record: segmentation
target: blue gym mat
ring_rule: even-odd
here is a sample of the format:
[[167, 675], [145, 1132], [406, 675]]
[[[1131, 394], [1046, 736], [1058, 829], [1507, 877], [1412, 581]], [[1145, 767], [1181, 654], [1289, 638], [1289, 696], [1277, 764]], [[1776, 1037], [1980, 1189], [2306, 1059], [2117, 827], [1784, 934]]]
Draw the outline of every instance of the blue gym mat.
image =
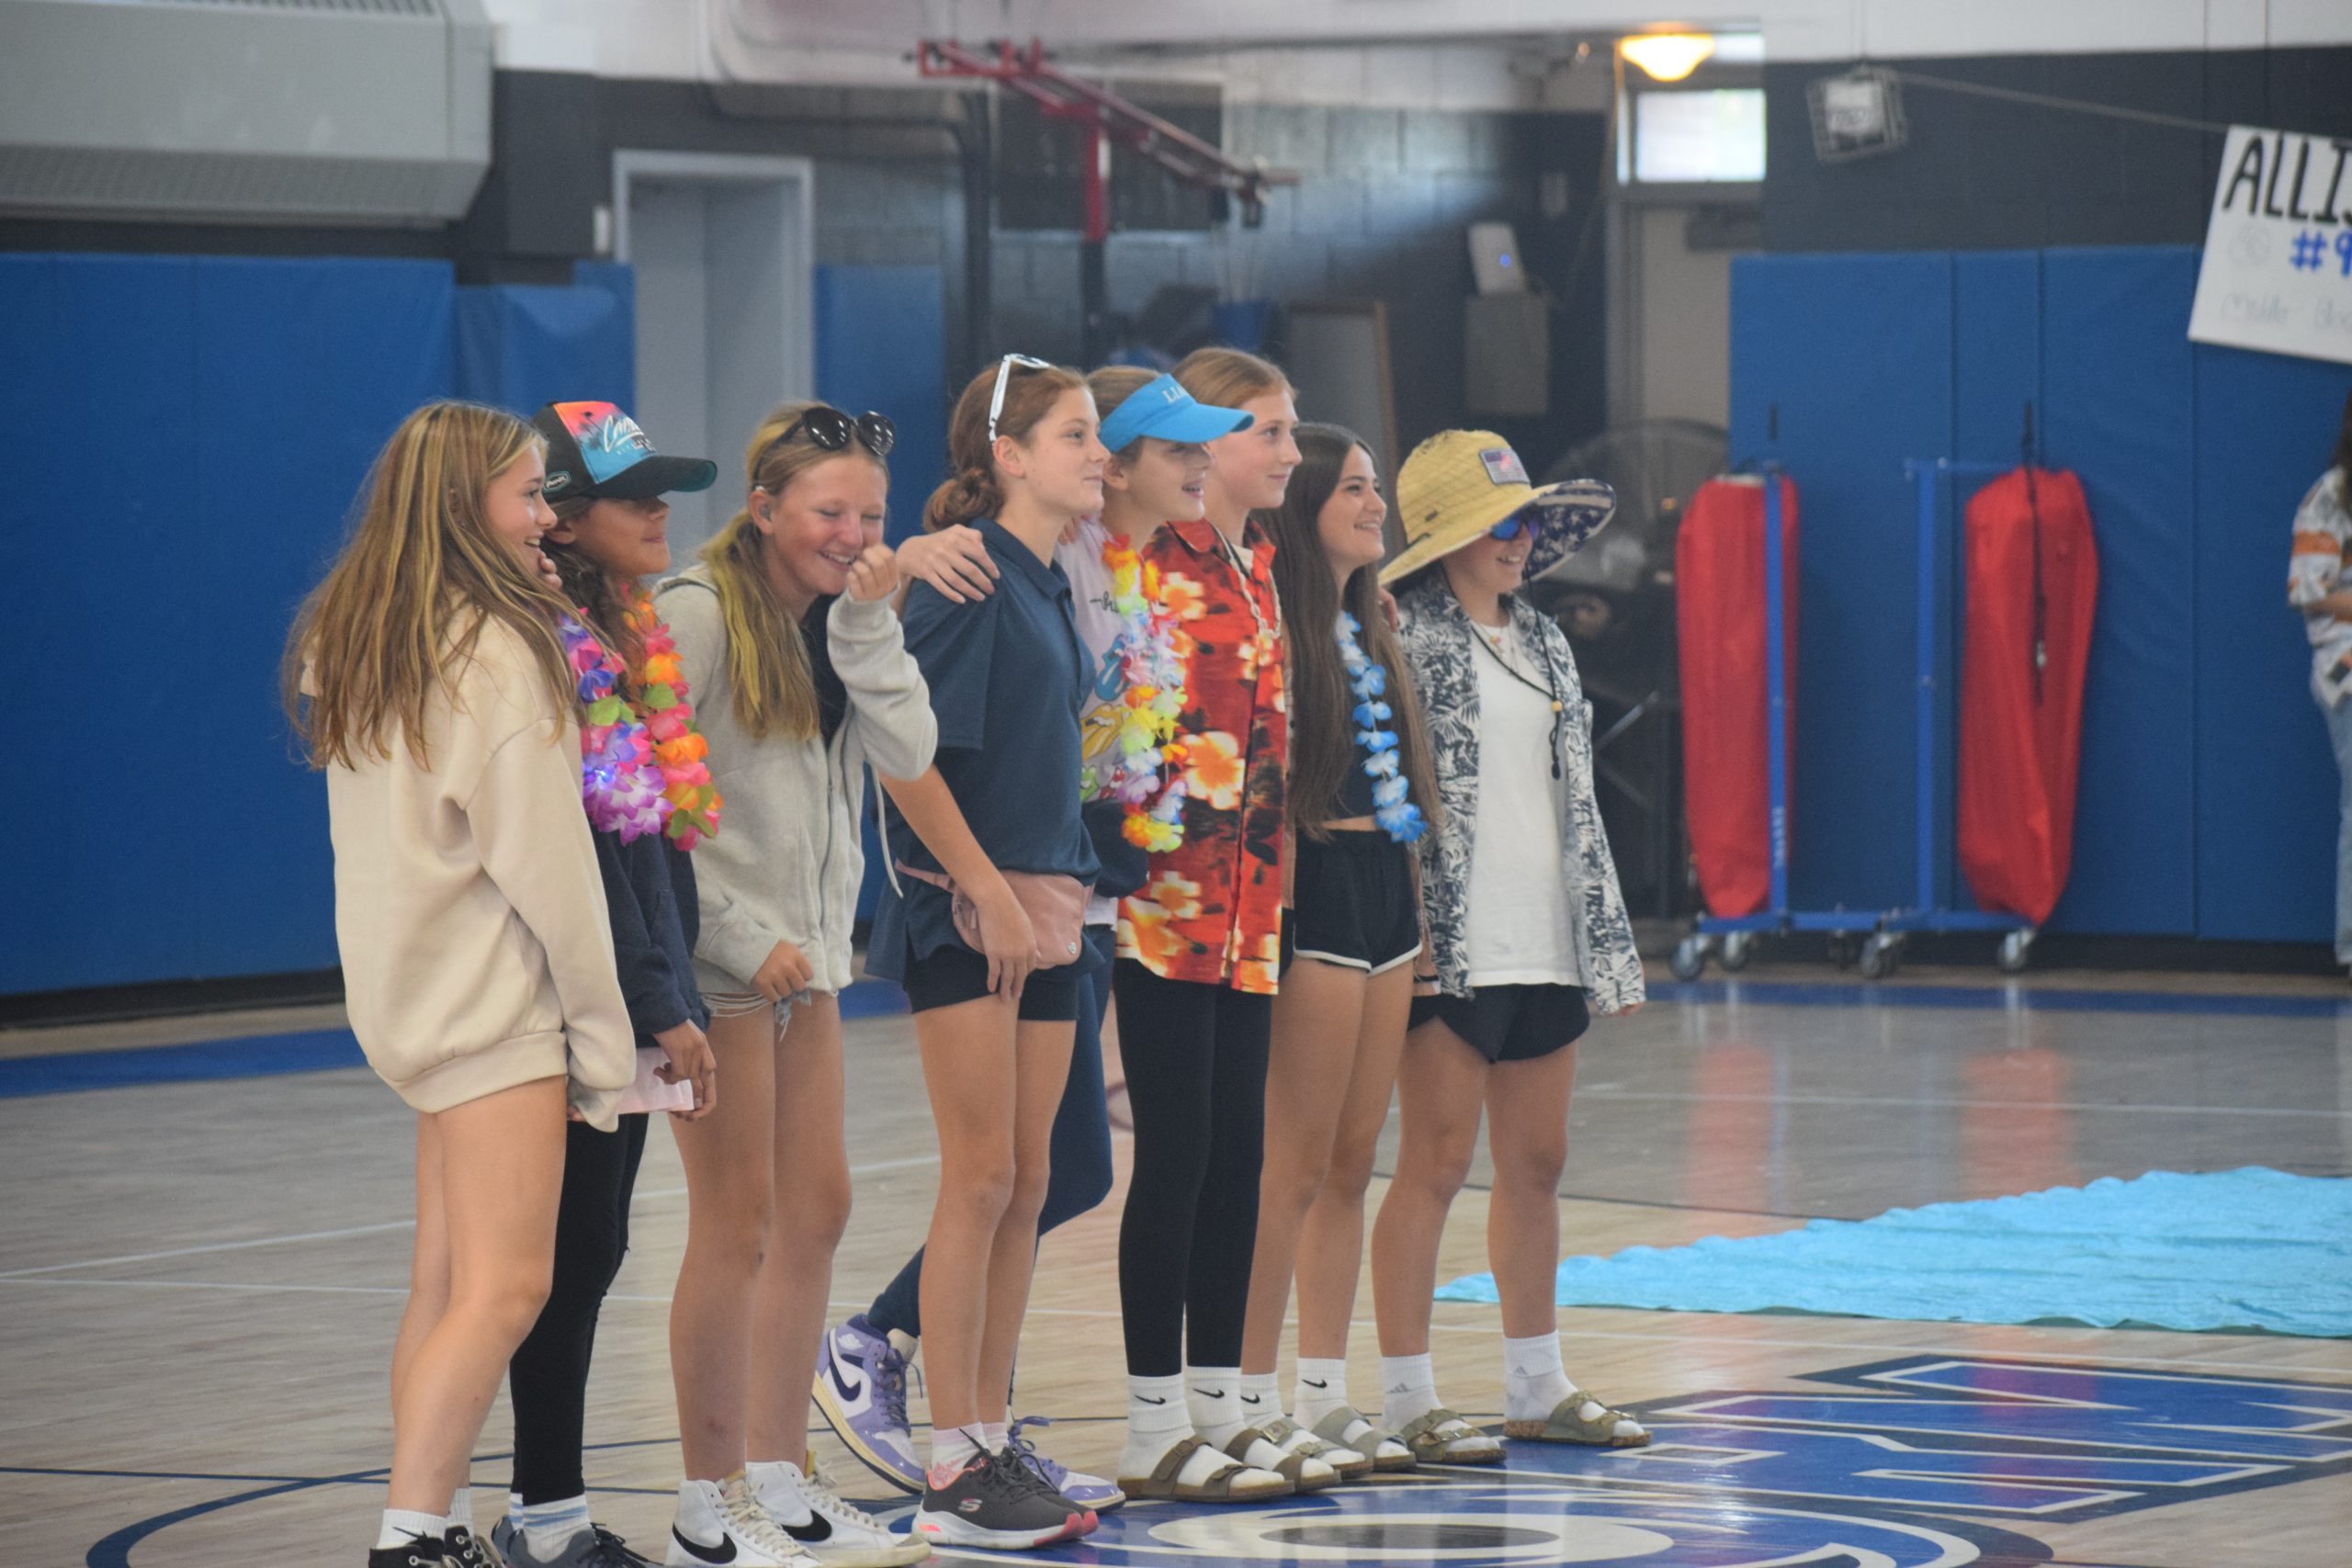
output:
[[[2209, 1175], [2162, 1172], [2004, 1198], [1896, 1209], [1865, 1221], [1814, 1220], [1792, 1231], [1747, 1238], [1713, 1237], [1670, 1250], [1634, 1246], [1609, 1258], [1570, 1257], [1557, 1269], [1557, 1304], [1718, 1312], [1795, 1311], [1879, 1318], [2011, 1324], [2055, 1320], [2188, 1331], [2249, 1328], [2305, 1337], [2352, 1337], [2352, 1179], [2319, 1179], [2253, 1168]], [[1492, 1275], [1455, 1279], [1436, 1292], [1439, 1300], [1497, 1303]]]

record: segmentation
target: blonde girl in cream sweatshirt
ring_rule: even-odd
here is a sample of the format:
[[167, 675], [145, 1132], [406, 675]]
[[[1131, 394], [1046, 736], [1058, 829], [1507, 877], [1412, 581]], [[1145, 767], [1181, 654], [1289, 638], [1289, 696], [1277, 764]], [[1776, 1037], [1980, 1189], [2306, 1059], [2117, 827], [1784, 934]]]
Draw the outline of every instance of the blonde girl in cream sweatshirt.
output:
[[371, 1065], [416, 1111], [417, 1224], [411, 1292], [392, 1358], [394, 1440], [388, 1507], [369, 1568], [489, 1561], [450, 1506], [466, 1481], [470, 1450], [512, 1354], [533, 1325], [548, 1288], [568, 1114], [607, 1131], [636, 1063], [582, 790], [575, 681], [557, 629], [565, 604], [546, 580], [537, 541], [552, 518], [540, 498], [544, 446], [525, 423], [486, 407], [438, 401], [405, 419], [377, 460], [353, 536], [297, 622], [288, 656], [299, 732], [327, 781], [335, 869], [336, 924], [351, 1025]]

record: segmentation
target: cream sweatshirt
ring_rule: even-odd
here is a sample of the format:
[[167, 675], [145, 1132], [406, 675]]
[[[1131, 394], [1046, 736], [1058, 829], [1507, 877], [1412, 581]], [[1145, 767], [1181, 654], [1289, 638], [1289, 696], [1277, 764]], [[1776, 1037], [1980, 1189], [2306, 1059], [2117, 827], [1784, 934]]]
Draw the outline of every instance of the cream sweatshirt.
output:
[[418, 766], [397, 728], [387, 758], [326, 769], [334, 863], [336, 926], [350, 1023], [372, 1067], [417, 1111], [436, 1111], [540, 1077], [567, 1077], [571, 1103], [599, 1130], [613, 1131], [619, 1092], [635, 1076], [635, 1041], [617, 979], [606, 903], [582, 798], [577, 714], [556, 708], [522, 638], [492, 620], [456, 677], [456, 704], [436, 694], [424, 716], [429, 770]]
[[865, 864], [859, 820], [867, 764], [888, 778], [914, 779], [932, 764], [938, 728], [922, 673], [905, 649], [898, 616], [887, 600], [863, 604], [842, 594], [826, 614], [828, 653], [850, 699], [847, 714], [830, 744], [817, 739], [752, 739], [736, 721], [718, 597], [707, 568], [699, 565], [660, 584], [655, 601], [678, 646], [698, 725], [710, 744], [709, 767], [725, 803], [719, 833], [694, 852], [702, 929], [695, 955], [752, 989], [750, 978], [781, 941], [798, 947], [812, 966], [814, 989], [838, 993], [853, 977], [852, 930]]

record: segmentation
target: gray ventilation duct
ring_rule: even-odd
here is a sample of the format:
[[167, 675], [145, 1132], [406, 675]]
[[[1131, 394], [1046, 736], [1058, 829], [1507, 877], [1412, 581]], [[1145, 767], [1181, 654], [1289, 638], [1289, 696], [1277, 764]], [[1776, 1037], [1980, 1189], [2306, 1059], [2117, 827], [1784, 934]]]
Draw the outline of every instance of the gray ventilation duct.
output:
[[492, 33], [479, 0], [0, 0], [0, 213], [92, 219], [434, 226], [462, 218], [489, 164]]

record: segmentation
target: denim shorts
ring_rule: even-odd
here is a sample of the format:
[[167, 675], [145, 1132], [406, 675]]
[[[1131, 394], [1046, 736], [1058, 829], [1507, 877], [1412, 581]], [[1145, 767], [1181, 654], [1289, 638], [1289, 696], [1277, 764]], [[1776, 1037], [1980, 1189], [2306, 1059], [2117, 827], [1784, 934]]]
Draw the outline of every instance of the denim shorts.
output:
[[694, 960], [695, 980], [713, 1020], [745, 1016], [772, 1008], [779, 1033], [786, 1026], [793, 1007], [806, 1003], [813, 994], [806, 988], [772, 1003], [747, 982], [699, 958]]

